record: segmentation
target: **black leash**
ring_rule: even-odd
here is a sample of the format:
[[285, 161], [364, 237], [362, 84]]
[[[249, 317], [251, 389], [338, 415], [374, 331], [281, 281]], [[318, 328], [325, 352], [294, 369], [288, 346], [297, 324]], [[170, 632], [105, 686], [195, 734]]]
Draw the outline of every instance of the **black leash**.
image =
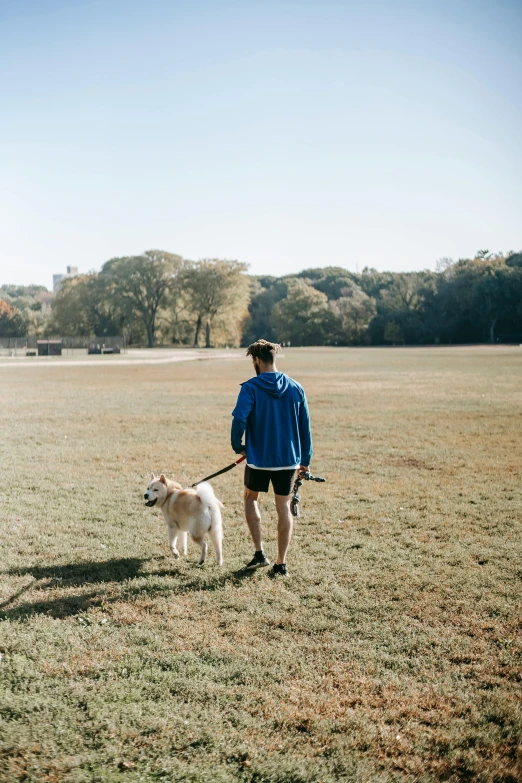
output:
[[247, 458], [243, 454], [240, 458], [226, 467], [200, 480], [196, 482], [191, 485], [192, 488], [203, 482], [207, 481], [226, 472], [230, 470], [239, 464]]
[[290, 506], [292, 515], [297, 518], [299, 517], [299, 505], [300, 499], [299, 488], [303, 485], [303, 480], [312, 481], [323, 483], [327, 480], [325, 478], [313, 476], [309, 471], [298, 473], [298, 474], [295, 480], [293, 488], [293, 492]]
[[[294, 482], [293, 491], [290, 507], [292, 515], [297, 518], [299, 515], [299, 503], [301, 499], [300, 497], [299, 490], [303, 483], [303, 481], [313, 481], [321, 483], [327, 482], [325, 478], [314, 476], [308, 471], [304, 472], [298, 473]], [[231, 470], [246, 459], [246, 455], [242, 455], [239, 459], [222, 469], [192, 484], [191, 487], [193, 488], [202, 483]]]

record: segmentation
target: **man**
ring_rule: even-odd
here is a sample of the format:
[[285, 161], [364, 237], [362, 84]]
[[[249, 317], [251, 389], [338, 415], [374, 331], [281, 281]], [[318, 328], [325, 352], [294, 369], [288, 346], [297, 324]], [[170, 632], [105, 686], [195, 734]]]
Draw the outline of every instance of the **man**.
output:
[[[261, 523], [258, 501], [259, 492], [268, 492], [270, 483], [273, 487], [278, 520], [278, 556], [272, 570], [274, 575], [287, 575], [286, 557], [293, 530], [293, 520], [290, 508], [291, 493], [296, 469], [303, 473], [309, 469], [312, 453], [312, 443], [309, 415], [305, 392], [299, 383], [277, 370], [274, 358], [280, 349], [279, 345], [261, 339], [249, 346], [246, 354], [252, 358], [256, 376], [242, 384], [233, 416], [231, 435], [232, 448], [238, 454], [246, 454], [247, 462], [244, 478], [244, 505], [246, 521], [255, 547], [254, 557], [245, 568], [251, 570], [271, 565], [263, 550]], [[246, 446], [241, 442], [246, 429]]]

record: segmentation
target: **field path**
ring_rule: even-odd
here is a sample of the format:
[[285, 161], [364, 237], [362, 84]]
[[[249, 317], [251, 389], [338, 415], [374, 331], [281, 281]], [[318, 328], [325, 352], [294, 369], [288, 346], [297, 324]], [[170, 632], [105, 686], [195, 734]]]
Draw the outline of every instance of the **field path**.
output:
[[0, 369], [17, 367], [52, 367], [96, 366], [119, 367], [125, 365], [155, 365], [179, 362], [209, 360], [223, 360], [243, 358], [243, 352], [234, 350], [195, 349], [191, 350], [181, 349], [130, 349], [129, 353], [117, 355], [113, 354], [98, 355], [81, 358], [67, 357], [69, 356], [36, 358], [23, 356], [17, 357], [6, 357], [0, 358]]

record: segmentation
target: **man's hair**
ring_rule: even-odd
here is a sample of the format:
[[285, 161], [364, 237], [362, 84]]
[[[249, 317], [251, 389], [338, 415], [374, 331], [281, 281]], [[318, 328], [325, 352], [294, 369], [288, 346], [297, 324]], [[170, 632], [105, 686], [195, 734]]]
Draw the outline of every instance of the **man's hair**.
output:
[[251, 357], [260, 359], [263, 362], [269, 364], [273, 364], [275, 360], [275, 355], [280, 351], [281, 347], [279, 344], [269, 342], [263, 339], [260, 339], [250, 345], [247, 349], [246, 355]]

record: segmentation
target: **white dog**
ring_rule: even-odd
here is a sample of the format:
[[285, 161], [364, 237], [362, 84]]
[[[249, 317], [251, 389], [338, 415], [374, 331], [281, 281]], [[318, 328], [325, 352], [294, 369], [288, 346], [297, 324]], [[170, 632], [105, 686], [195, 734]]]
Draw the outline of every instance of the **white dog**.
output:
[[220, 509], [224, 506], [215, 496], [213, 489], [209, 483], [199, 483], [196, 489], [188, 488], [183, 489], [181, 485], [165, 478], [163, 474], [158, 478], [152, 473], [150, 482], [144, 495], [148, 507], [158, 505], [161, 509], [168, 531], [169, 545], [174, 556], [179, 557], [177, 545], [179, 539], [183, 554], [187, 554], [187, 532], [191, 534], [192, 539], [200, 545], [200, 566], [204, 563], [207, 552], [205, 537], [207, 532], [214, 547], [217, 564], [222, 566], [222, 521]]

